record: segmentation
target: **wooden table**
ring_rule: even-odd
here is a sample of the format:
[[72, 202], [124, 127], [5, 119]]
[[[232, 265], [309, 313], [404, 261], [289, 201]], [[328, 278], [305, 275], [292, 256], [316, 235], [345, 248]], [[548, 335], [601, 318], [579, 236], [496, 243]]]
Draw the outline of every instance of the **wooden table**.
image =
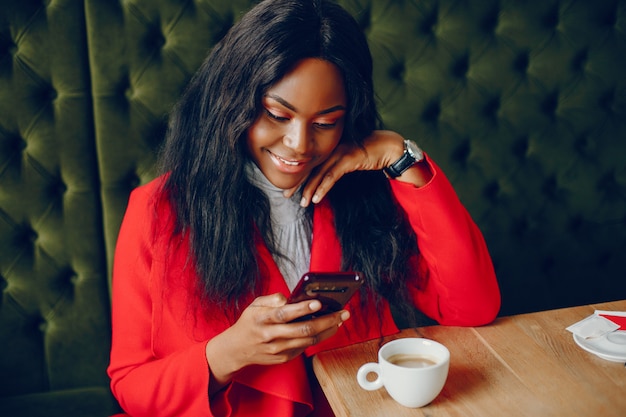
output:
[[[314, 371], [337, 417], [389, 416], [393, 417], [410, 416], [595, 416], [626, 416], [626, 369], [624, 364], [605, 360], [583, 350], [574, 341], [571, 333], [564, 328], [600, 310], [626, 311], [626, 300], [498, 318], [491, 326], [470, 328], [435, 326], [403, 330], [400, 334], [318, 354], [313, 360]], [[357, 370], [363, 363], [377, 361], [377, 352], [382, 343], [400, 337], [424, 337], [438, 341], [447, 346], [451, 353], [451, 363], [447, 381], [440, 395], [430, 404], [422, 408], [412, 409], [399, 405], [382, 389], [371, 392], [361, 389], [356, 380]]]

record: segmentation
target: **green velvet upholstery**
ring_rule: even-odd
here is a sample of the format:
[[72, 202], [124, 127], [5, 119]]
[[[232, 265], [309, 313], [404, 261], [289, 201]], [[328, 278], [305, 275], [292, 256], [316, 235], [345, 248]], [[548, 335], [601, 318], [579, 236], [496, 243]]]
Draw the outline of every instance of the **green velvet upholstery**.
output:
[[[57, 404], [57, 398], [73, 401], [64, 401], [80, 410], [82, 399], [106, 412], [116, 409], [106, 388], [108, 381], [103, 372], [108, 362], [107, 350], [110, 343], [109, 303], [99, 175], [94, 134], [91, 82], [83, 3], [78, 1], [55, 1], [46, 6], [39, 1], [2, 2], [0, 13], [0, 282], [2, 290], [0, 318], [0, 415], [49, 415], [54, 409], [71, 409]], [[31, 405], [27, 408], [17, 408], [19, 402]], [[77, 395], [75, 390], [85, 390], [85, 395]], [[22, 401], [17, 400], [19, 395], [29, 395]], [[66, 415], [90, 415], [83, 412]]]
[[[131, 189], [155, 177], [154, 161], [165, 131], [166, 115], [208, 50], [253, 2], [240, 0], [129, 0], [122, 2], [99, 0], [12, 0], [0, 2], [0, 312], [0, 416], [105, 416], [117, 411], [105, 373], [110, 342], [109, 279], [117, 233]], [[626, 297], [626, 0], [524, 0], [342, 0], [342, 4], [357, 17], [369, 39], [375, 62], [375, 83], [385, 124], [419, 143], [441, 165], [486, 236], [503, 292], [502, 315]]]

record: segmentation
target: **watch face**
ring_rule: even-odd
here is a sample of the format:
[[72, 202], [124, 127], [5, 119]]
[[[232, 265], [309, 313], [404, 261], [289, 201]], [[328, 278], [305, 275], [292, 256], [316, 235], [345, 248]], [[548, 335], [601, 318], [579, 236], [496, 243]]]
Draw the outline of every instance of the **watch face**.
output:
[[420, 162], [423, 158], [423, 152], [413, 141], [407, 140], [406, 142], [405, 140], [407, 152], [414, 158], [416, 162]]

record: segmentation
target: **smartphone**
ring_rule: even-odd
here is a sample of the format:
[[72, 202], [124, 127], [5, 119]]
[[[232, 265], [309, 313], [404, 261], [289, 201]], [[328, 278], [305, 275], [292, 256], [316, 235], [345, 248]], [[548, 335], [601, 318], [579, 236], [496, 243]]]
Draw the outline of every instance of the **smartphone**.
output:
[[301, 278], [288, 299], [288, 303], [294, 303], [302, 301], [316, 299], [320, 301], [322, 305], [321, 309], [315, 313], [298, 318], [294, 321], [303, 321], [341, 310], [349, 300], [363, 284], [364, 280], [362, 273], [358, 272], [307, 272]]

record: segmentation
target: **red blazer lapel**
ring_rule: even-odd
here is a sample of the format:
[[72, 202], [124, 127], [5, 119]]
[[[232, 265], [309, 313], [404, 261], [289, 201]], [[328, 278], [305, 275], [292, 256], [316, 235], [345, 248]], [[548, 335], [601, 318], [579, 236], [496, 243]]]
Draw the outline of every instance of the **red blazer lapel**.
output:
[[261, 236], [257, 230], [255, 241], [256, 248], [258, 252], [261, 263], [260, 262], [260, 267], [266, 269], [260, 273], [267, 278], [264, 284], [264, 294], [271, 294], [279, 292], [288, 297], [290, 292], [284, 278], [265, 243]]
[[334, 222], [334, 215], [327, 199], [325, 199], [314, 207], [313, 222], [313, 235], [311, 253], [310, 270], [319, 272], [330, 271], [339, 271], [341, 268], [341, 259], [342, 253], [340, 243], [336, 234]]

